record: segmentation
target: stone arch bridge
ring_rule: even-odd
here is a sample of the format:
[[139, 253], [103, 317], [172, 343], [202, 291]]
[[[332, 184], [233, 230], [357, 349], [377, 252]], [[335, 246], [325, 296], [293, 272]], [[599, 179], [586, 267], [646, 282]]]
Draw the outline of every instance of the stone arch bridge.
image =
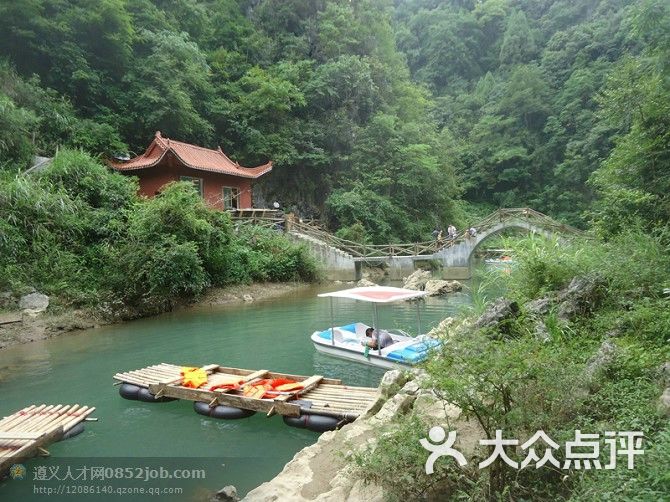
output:
[[476, 237], [468, 236], [467, 229], [458, 234], [455, 239], [442, 242], [431, 241], [403, 244], [367, 245], [341, 239], [327, 232], [314, 223], [297, 221], [291, 218], [279, 221], [285, 230], [292, 238], [305, 242], [325, 268], [329, 279], [336, 280], [356, 280], [360, 278], [363, 263], [374, 265], [384, 264], [388, 266], [390, 278], [394, 280], [411, 274], [419, 264], [431, 261], [439, 261], [443, 268], [445, 278], [466, 279], [470, 277], [472, 259], [477, 248], [487, 239], [507, 229], [519, 229], [549, 237], [577, 235], [583, 233], [575, 228], [561, 223], [548, 216], [529, 208], [507, 208], [498, 210], [471, 226], [477, 230]]

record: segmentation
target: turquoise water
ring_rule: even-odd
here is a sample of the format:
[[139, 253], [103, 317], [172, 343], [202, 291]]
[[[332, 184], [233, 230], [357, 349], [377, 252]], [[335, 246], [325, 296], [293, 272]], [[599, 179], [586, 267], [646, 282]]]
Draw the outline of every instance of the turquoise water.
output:
[[[54, 444], [49, 448], [51, 458], [27, 461], [28, 478], [38, 465], [54, 465], [79, 457], [79, 462], [105, 464], [112, 458], [134, 458], [132, 465], [141, 465], [144, 458], [173, 458], [172, 463], [189, 469], [201, 459], [207, 466], [206, 480], [188, 483], [178, 500], [201, 500], [208, 492], [233, 483], [242, 494], [276, 475], [298, 450], [316, 441], [319, 434], [286, 426], [278, 415], [267, 419], [262, 413], [243, 420], [225, 421], [207, 418], [194, 413], [191, 402], [182, 401], [154, 404], [123, 400], [113, 385], [112, 374], [162, 362], [194, 366], [216, 363], [220, 365], [306, 375], [317, 374], [340, 379], [350, 385], [377, 386], [384, 370], [316, 353], [308, 336], [314, 331], [324, 329], [330, 324], [329, 300], [315, 297], [318, 292], [337, 289], [331, 285], [305, 288], [272, 300], [217, 307], [204, 306], [141, 320], [83, 331], [0, 351], [0, 415], [5, 416], [31, 404], [77, 404], [95, 406], [99, 421], [87, 423], [85, 432], [73, 439]], [[468, 295], [457, 294], [444, 298], [430, 298], [420, 304], [423, 332], [468, 302]], [[379, 307], [380, 326], [416, 332], [416, 304], [404, 303]], [[335, 299], [335, 324], [344, 324], [360, 320], [371, 324], [372, 312], [369, 304]], [[0, 500], [24, 499], [27, 485], [37, 483], [27, 479], [0, 482]], [[33, 493], [35, 500], [48, 499]]]

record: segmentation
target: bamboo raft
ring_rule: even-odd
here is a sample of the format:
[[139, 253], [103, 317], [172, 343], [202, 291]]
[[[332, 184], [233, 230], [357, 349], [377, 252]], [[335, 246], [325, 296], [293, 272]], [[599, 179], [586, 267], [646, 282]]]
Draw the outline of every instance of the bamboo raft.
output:
[[[137, 370], [114, 374], [114, 378], [118, 383], [127, 383], [146, 388], [157, 398], [165, 397], [209, 403], [210, 407], [221, 405], [259, 412], [266, 412], [268, 417], [277, 414], [289, 417], [298, 417], [304, 413], [336, 418], [345, 422], [354, 421], [378, 398], [378, 389], [374, 388], [343, 385], [340, 379], [326, 378], [320, 375], [306, 376], [278, 373], [267, 370], [251, 370], [219, 366], [214, 364], [201, 367], [207, 374], [207, 382], [197, 389], [182, 386], [181, 366], [162, 363]], [[243, 396], [239, 391], [222, 389], [208, 390], [212, 386], [237, 378], [249, 385], [261, 379], [275, 379], [282, 378], [293, 380], [302, 384], [303, 388], [295, 391], [285, 393], [273, 399], [261, 399]]]
[[74, 405], [47, 405], [43, 404], [39, 406], [32, 405], [0, 420], [0, 474], [4, 473], [12, 464], [19, 463], [38, 454], [48, 455], [45, 447], [53, 442], [61, 440], [75, 426], [87, 419], [89, 415], [95, 411], [94, 407]]

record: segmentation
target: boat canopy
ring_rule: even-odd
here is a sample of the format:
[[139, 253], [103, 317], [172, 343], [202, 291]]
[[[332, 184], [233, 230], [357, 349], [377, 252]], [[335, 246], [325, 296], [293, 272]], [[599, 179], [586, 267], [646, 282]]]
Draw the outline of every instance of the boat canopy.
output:
[[427, 292], [394, 287], [382, 286], [371, 286], [367, 287], [360, 287], [326, 293], [318, 294], [319, 297], [331, 297], [346, 298], [368, 302], [377, 303], [388, 303], [426, 296]]

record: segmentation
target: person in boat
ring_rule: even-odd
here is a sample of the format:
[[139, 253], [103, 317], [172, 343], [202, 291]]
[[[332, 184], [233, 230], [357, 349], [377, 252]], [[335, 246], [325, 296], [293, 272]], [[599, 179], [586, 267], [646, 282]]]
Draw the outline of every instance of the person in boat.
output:
[[370, 348], [375, 350], [379, 349], [383, 349], [395, 343], [389, 333], [385, 331], [380, 332], [375, 330], [371, 327], [368, 327], [365, 332], [366, 340], [363, 341], [363, 344]]

